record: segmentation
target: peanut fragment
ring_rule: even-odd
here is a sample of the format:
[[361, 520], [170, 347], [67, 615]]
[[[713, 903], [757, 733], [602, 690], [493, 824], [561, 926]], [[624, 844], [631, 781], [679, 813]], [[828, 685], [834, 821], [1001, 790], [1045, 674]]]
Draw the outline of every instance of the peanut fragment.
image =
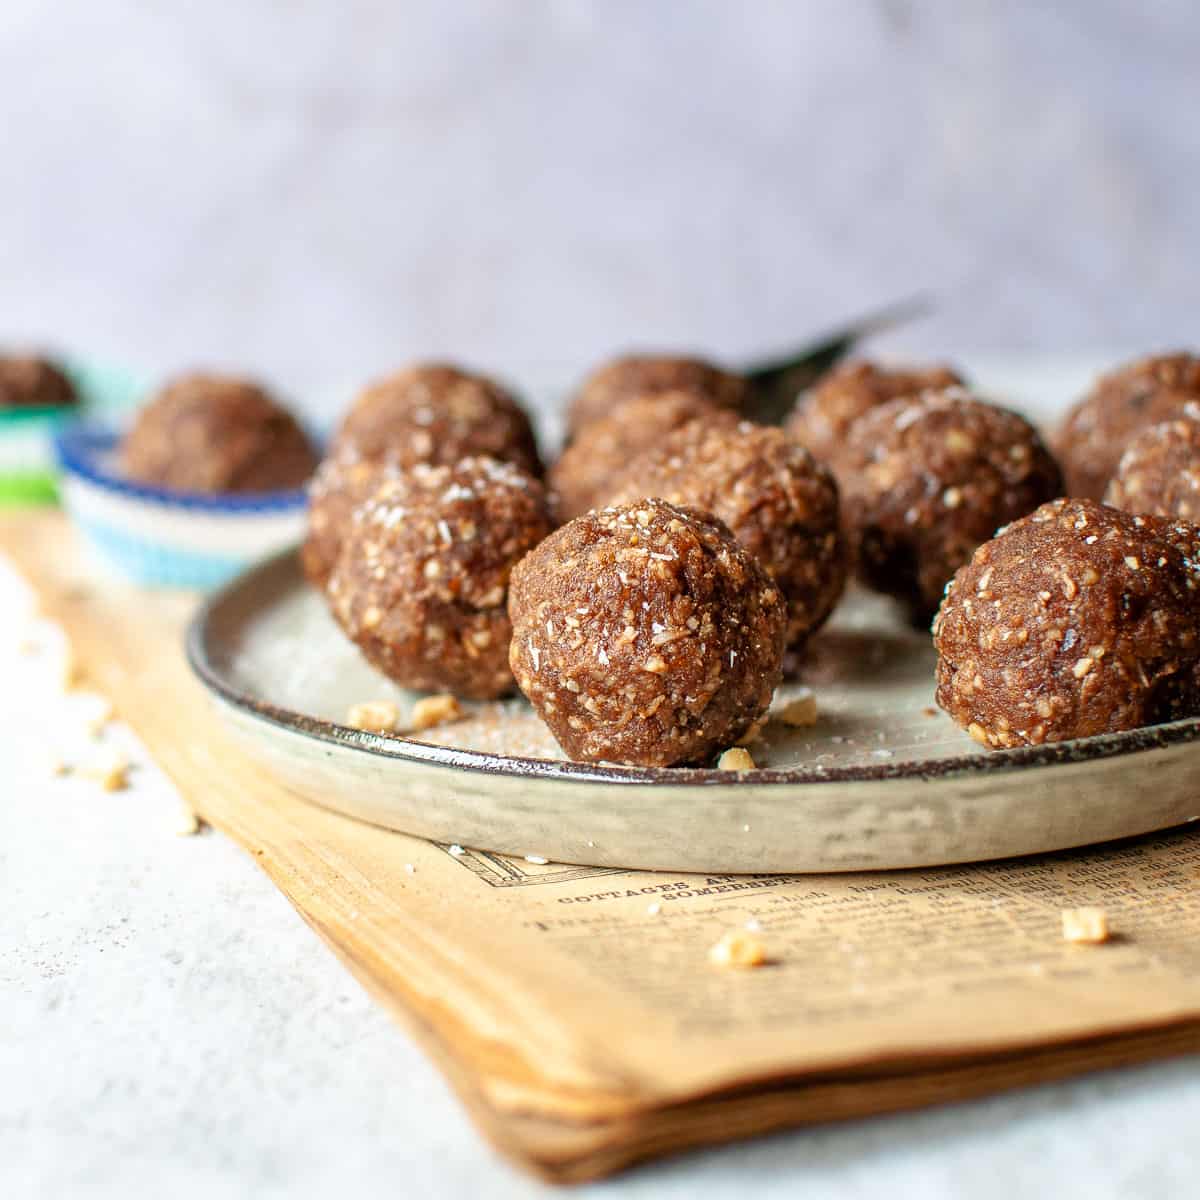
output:
[[1091, 906], [1083, 906], [1078, 908], [1062, 910], [1062, 937], [1069, 942], [1084, 944], [1100, 944], [1109, 940], [1109, 931], [1106, 911], [1102, 908]]
[[725, 933], [709, 950], [709, 959], [714, 965], [732, 968], [751, 968], [764, 965], [769, 959], [764, 945], [760, 939], [739, 930], [732, 930]]
[[414, 730], [425, 730], [447, 722], [460, 719], [463, 715], [463, 711], [458, 701], [452, 694], [445, 693], [423, 698], [414, 705], [412, 712], [412, 725]]
[[791, 701], [778, 713], [778, 719], [786, 725], [798, 728], [811, 726], [815, 724], [818, 718], [818, 706], [815, 694], [809, 692]]
[[748, 751], [742, 747], [734, 747], [723, 752], [718, 761], [718, 769], [732, 771], [743, 771], [755, 769], [754, 760]]
[[377, 733], [389, 733], [394, 731], [399, 721], [399, 710], [393, 702], [385, 700], [378, 700], [359, 703], [351, 707], [347, 714], [346, 723], [349, 727], [363, 731]]

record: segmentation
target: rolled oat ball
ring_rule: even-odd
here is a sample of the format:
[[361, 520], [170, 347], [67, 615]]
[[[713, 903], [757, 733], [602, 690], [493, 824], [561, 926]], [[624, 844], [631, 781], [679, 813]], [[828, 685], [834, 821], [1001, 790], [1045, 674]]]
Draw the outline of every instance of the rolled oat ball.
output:
[[30, 355], [0, 355], [0, 410], [22, 408], [72, 407], [78, 404], [78, 396], [72, 383], [60, 368], [46, 358]]
[[385, 459], [404, 468], [420, 462], [452, 465], [468, 455], [507, 461], [540, 478], [543, 472], [530, 419], [513, 396], [494, 381], [447, 365], [431, 364], [402, 369], [368, 386], [354, 402], [335, 435], [330, 455], [364, 460]]
[[663, 439], [657, 447], [632, 462], [606, 499], [610, 503], [628, 503], [649, 495], [714, 514], [759, 561], [784, 594], [788, 610], [787, 645], [796, 650], [828, 617], [843, 592], [847, 570], [845, 547], [839, 529], [838, 489], [830, 472], [781, 430], [744, 422], [724, 425], [695, 421]]
[[549, 482], [558, 497], [562, 518], [570, 519], [594, 508], [611, 492], [614, 483], [647, 448], [659, 444], [664, 436], [692, 422], [702, 421], [706, 426], [728, 428], [737, 425], [737, 416], [697, 393], [675, 391], [637, 397], [617, 407], [610, 415], [587, 424], [564, 451], [549, 473]]
[[1090, 392], [1069, 411], [1056, 434], [1055, 447], [1064, 472], [1068, 495], [1100, 499], [1132, 437], [1144, 428], [1175, 416], [1189, 401], [1200, 400], [1200, 358], [1183, 352], [1141, 359], [1100, 377]]
[[257, 384], [244, 379], [207, 373], [190, 373], [168, 383], [140, 410], [121, 447], [125, 474], [142, 483], [184, 491], [215, 494], [254, 493], [303, 487], [317, 465], [315, 450], [294, 417]]
[[938, 652], [937, 702], [982, 745], [999, 748], [1085, 737], [1200, 714], [1200, 530], [1188, 525], [1124, 513], [1089, 500], [1063, 499], [1044, 505], [982, 545], [953, 579], [933, 628]]
[[795, 408], [785, 423], [786, 431], [822, 461], [835, 466], [854, 423], [871, 410], [896, 399], [914, 396], [928, 390], [945, 388], [965, 383], [963, 379], [952, 367], [940, 364], [921, 367], [889, 367], [862, 360], [848, 362], [829, 371], [799, 398]]
[[763, 568], [716, 518], [654, 498], [592, 512], [565, 524], [518, 564], [513, 573], [509, 602], [513, 628], [510, 661], [519, 686], [572, 759], [652, 766], [702, 763], [739, 739], [766, 711], [781, 674], [786, 621], [786, 602]]
[[1062, 493], [1060, 470], [1033, 427], [1019, 415], [972, 398], [966, 391], [957, 388], [889, 402], [858, 420], [842, 463], [842, 513], [859, 579], [869, 588], [894, 596], [906, 606], [915, 625], [925, 625], [935, 612], [949, 578], [996, 529]]
[[464, 698], [485, 699], [503, 695], [514, 686], [507, 659], [511, 631], [506, 606], [509, 577], [515, 563], [551, 531], [545, 492], [539, 481], [511, 464], [484, 458], [467, 458], [452, 466], [421, 464], [380, 477], [377, 487], [355, 512], [326, 588], [334, 618], [372, 664], [403, 687], [450, 692]]
[[751, 391], [745, 379], [699, 358], [659, 355], [630, 355], [607, 362], [586, 378], [571, 402], [567, 417], [567, 436], [574, 437], [587, 424], [607, 417], [620, 405], [636, 398], [685, 391], [709, 400], [715, 407], [741, 411]]
[[1130, 512], [1155, 515], [1200, 524], [1200, 409], [1189, 405], [1178, 418], [1148, 427], [1134, 439], [1123, 456], [1105, 494], [1105, 503]]
[[308, 525], [306, 538], [301, 548], [301, 562], [306, 575], [315, 586], [324, 587], [340, 554], [341, 547], [357, 509], [374, 493], [385, 479], [394, 478], [400, 473], [400, 468], [384, 461], [359, 459], [349, 456], [327, 458], [320, 465], [309, 486]]

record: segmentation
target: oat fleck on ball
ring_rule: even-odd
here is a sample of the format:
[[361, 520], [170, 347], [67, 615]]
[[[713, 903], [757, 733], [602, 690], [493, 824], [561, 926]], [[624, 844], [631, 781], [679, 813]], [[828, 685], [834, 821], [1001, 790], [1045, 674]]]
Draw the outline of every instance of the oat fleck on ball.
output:
[[822, 461], [837, 469], [837, 462], [853, 424], [871, 410], [896, 399], [914, 396], [925, 391], [964, 384], [964, 380], [954, 369], [944, 365], [894, 367], [858, 360], [838, 366], [823, 375], [801, 396], [785, 424], [786, 431]]
[[1046, 504], [986, 542], [956, 574], [933, 627], [937, 652], [937, 702], [978, 741], [991, 749], [1035, 744], [1120, 731], [1200, 713], [1200, 531], [1193, 526], [1125, 513], [1089, 500], [1063, 500]]
[[450, 692], [463, 698], [488, 699], [510, 692], [514, 683], [507, 663], [510, 628], [506, 605], [509, 577], [515, 563], [547, 535], [552, 528], [543, 486], [514, 465], [476, 457], [451, 466], [422, 464], [382, 477], [377, 487], [355, 512], [326, 588], [334, 618], [372, 664], [405, 688]]
[[571, 759], [649, 766], [703, 763], [738, 740], [766, 712], [781, 674], [786, 615], [784, 598], [757, 560], [744, 550], [725, 526], [708, 514], [645, 498], [635, 503], [593, 511], [564, 525], [518, 564], [513, 573], [509, 603], [513, 626], [510, 664], [522, 690]]
[[607, 498], [609, 503], [627, 503], [644, 496], [656, 496], [673, 503], [711, 512], [729, 527], [743, 547], [756, 556], [784, 594], [788, 607], [788, 646], [795, 650], [825, 622], [843, 592], [846, 575], [845, 547], [839, 531], [838, 491], [830, 472], [781, 430], [741, 422], [731, 426], [695, 421], [661, 440], [659, 446], [632, 462]]
[[543, 475], [534, 433], [528, 416], [514, 397], [496, 382], [445, 364], [426, 364], [400, 370], [368, 386], [355, 401], [336, 432], [330, 451], [331, 457], [348, 457], [363, 460], [385, 459], [403, 468], [419, 463], [453, 464], [465, 457], [486, 457], [511, 462], [536, 477]]
[[601, 366], [585, 379], [572, 400], [567, 415], [567, 433], [572, 438], [588, 423], [606, 418], [620, 405], [640, 397], [684, 391], [703, 397], [717, 407], [740, 412], [749, 397], [750, 387], [744, 378], [699, 358], [662, 355], [630, 355], [613, 360]]
[[315, 586], [324, 587], [340, 554], [341, 547], [356, 511], [388, 477], [394, 478], [401, 470], [393, 464], [376, 460], [363, 460], [353, 457], [329, 457], [321, 463], [309, 487], [307, 537], [301, 548], [301, 562], [306, 575]]
[[1087, 395], [1070, 410], [1058, 430], [1054, 444], [1066, 478], [1067, 494], [1099, 500], [1133, 437], [1144, 428], [1174, 417], [1188, 402], [1200, 400], [1200, 358], [1183, 352], [1144, 358], [1102, 376]]
[[0, 355], [0, 409], [70, 407], [78, 405], [78, 396], [70, 380], [60, 368], [48, 359], [32, 355]]
[[614, 483], [628, 468], [631, 461], [659, 443], [664, 436], [693, 422], [700, 421], [711, 427], [726, 428], [737, 425], [737, 417], [700, 394], [682, 391], [675, 391], [637, 397], [617, 407], [611, 415], [587, 424], [564, 451], [549, 473], [549, 481], [558, 498], [561, 516], [566, 520], [578, 516], [604, 502]]
[[925, 625], [936, 610], [948, 579], [999, 527], [1032, 511], [1040, 504], [1062, 493], [1060, 470], [1033, 427], [1019, 415], [975, 399], [959, 388], [889, 402], [866, 415], [853, 427], [851, 443], [843, 460], [843, 520], [860, 580], [869, 587], [899, 599], [916, 625]]
[[294, 417], [257, 384], [243, 379], [206, 373], [192, 373], [168, 382], [139, 412], [122, 444], [122, 462], [127, 475], [138, 482], [183, 491], [214, 494], [258, 493], [302, 487], [316, 469], [316, 452]]
[[1189, 404], [1177, 419], [1150, 426], [1134, 439], [1123, 456], [1105, 494], [1105, 503], [1130, 512], [1155, 515], [1200, 524], [1200, 408]]

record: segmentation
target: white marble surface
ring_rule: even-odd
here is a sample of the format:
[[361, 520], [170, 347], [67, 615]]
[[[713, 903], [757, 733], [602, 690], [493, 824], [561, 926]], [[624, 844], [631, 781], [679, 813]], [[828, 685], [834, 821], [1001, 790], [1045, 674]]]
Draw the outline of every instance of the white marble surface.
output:
[[[58, 697], [54, 643], [33, 656], [15, 651], [23, 624], [10, 582], [0, 579], [0, 1112], [0, 1195], [7, 1200], [119, 1200], [150, 1195], [182, 1200], [416, 1196], [517, 1198], [552, 1194], [499, 1160], [481, 1141], [437, 1074], [410, 1041], [367, 998], [245, 854], [217, 834], [174, 837], [178, 799], [125, 729], [109, 729], [95, 745], [84, 731], [96, 699]], [[580, 1192], [583, 1196], [717, 1198], [825, 1196], [928, 1200], [1052, 1195], [1065, 1199], [1193, 1197], [1200, 1160], [1193, 1119], [1200, 1103], [1200, 1061], [1193, 1059], [1091, 1077], [950, 1108], [775, 1136], [649, 1167]], [[128, 791], [104, 793], [88, 780], [51, 777], [50, 751], [84, 763], [105, 745], [123, 746], [137, 762]]]

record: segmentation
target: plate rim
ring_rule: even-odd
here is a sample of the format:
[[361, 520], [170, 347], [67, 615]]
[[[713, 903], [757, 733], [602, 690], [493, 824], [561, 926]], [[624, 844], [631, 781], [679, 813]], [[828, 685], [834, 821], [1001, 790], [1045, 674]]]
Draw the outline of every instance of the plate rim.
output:
[[191, 671], [212, 695], [243, 713], [294, 734], [348, 750], [425, 766], [521, 779], [544, 779], [575, 783], [636, 786], [802, 786], [975, 776], [983, 778], [1037, 768], [1121, 758], [1200, 740], [1200, 717], [1086, 738], [994, 751], [984, 754], [891, 763], [827, 766], [815, 763], [798, 767], [729, 771], [714, 767], [635, 767], [495, 754], [367, 732], [257, 699], [228, 681], [212, 660], [209, 644], [210, 629], [221, 609], [261, 577], [289, 569], [306, 587], [296, 545], [248, 567], [205, 599], [188, 623], [185, 635], [185, 654]]

